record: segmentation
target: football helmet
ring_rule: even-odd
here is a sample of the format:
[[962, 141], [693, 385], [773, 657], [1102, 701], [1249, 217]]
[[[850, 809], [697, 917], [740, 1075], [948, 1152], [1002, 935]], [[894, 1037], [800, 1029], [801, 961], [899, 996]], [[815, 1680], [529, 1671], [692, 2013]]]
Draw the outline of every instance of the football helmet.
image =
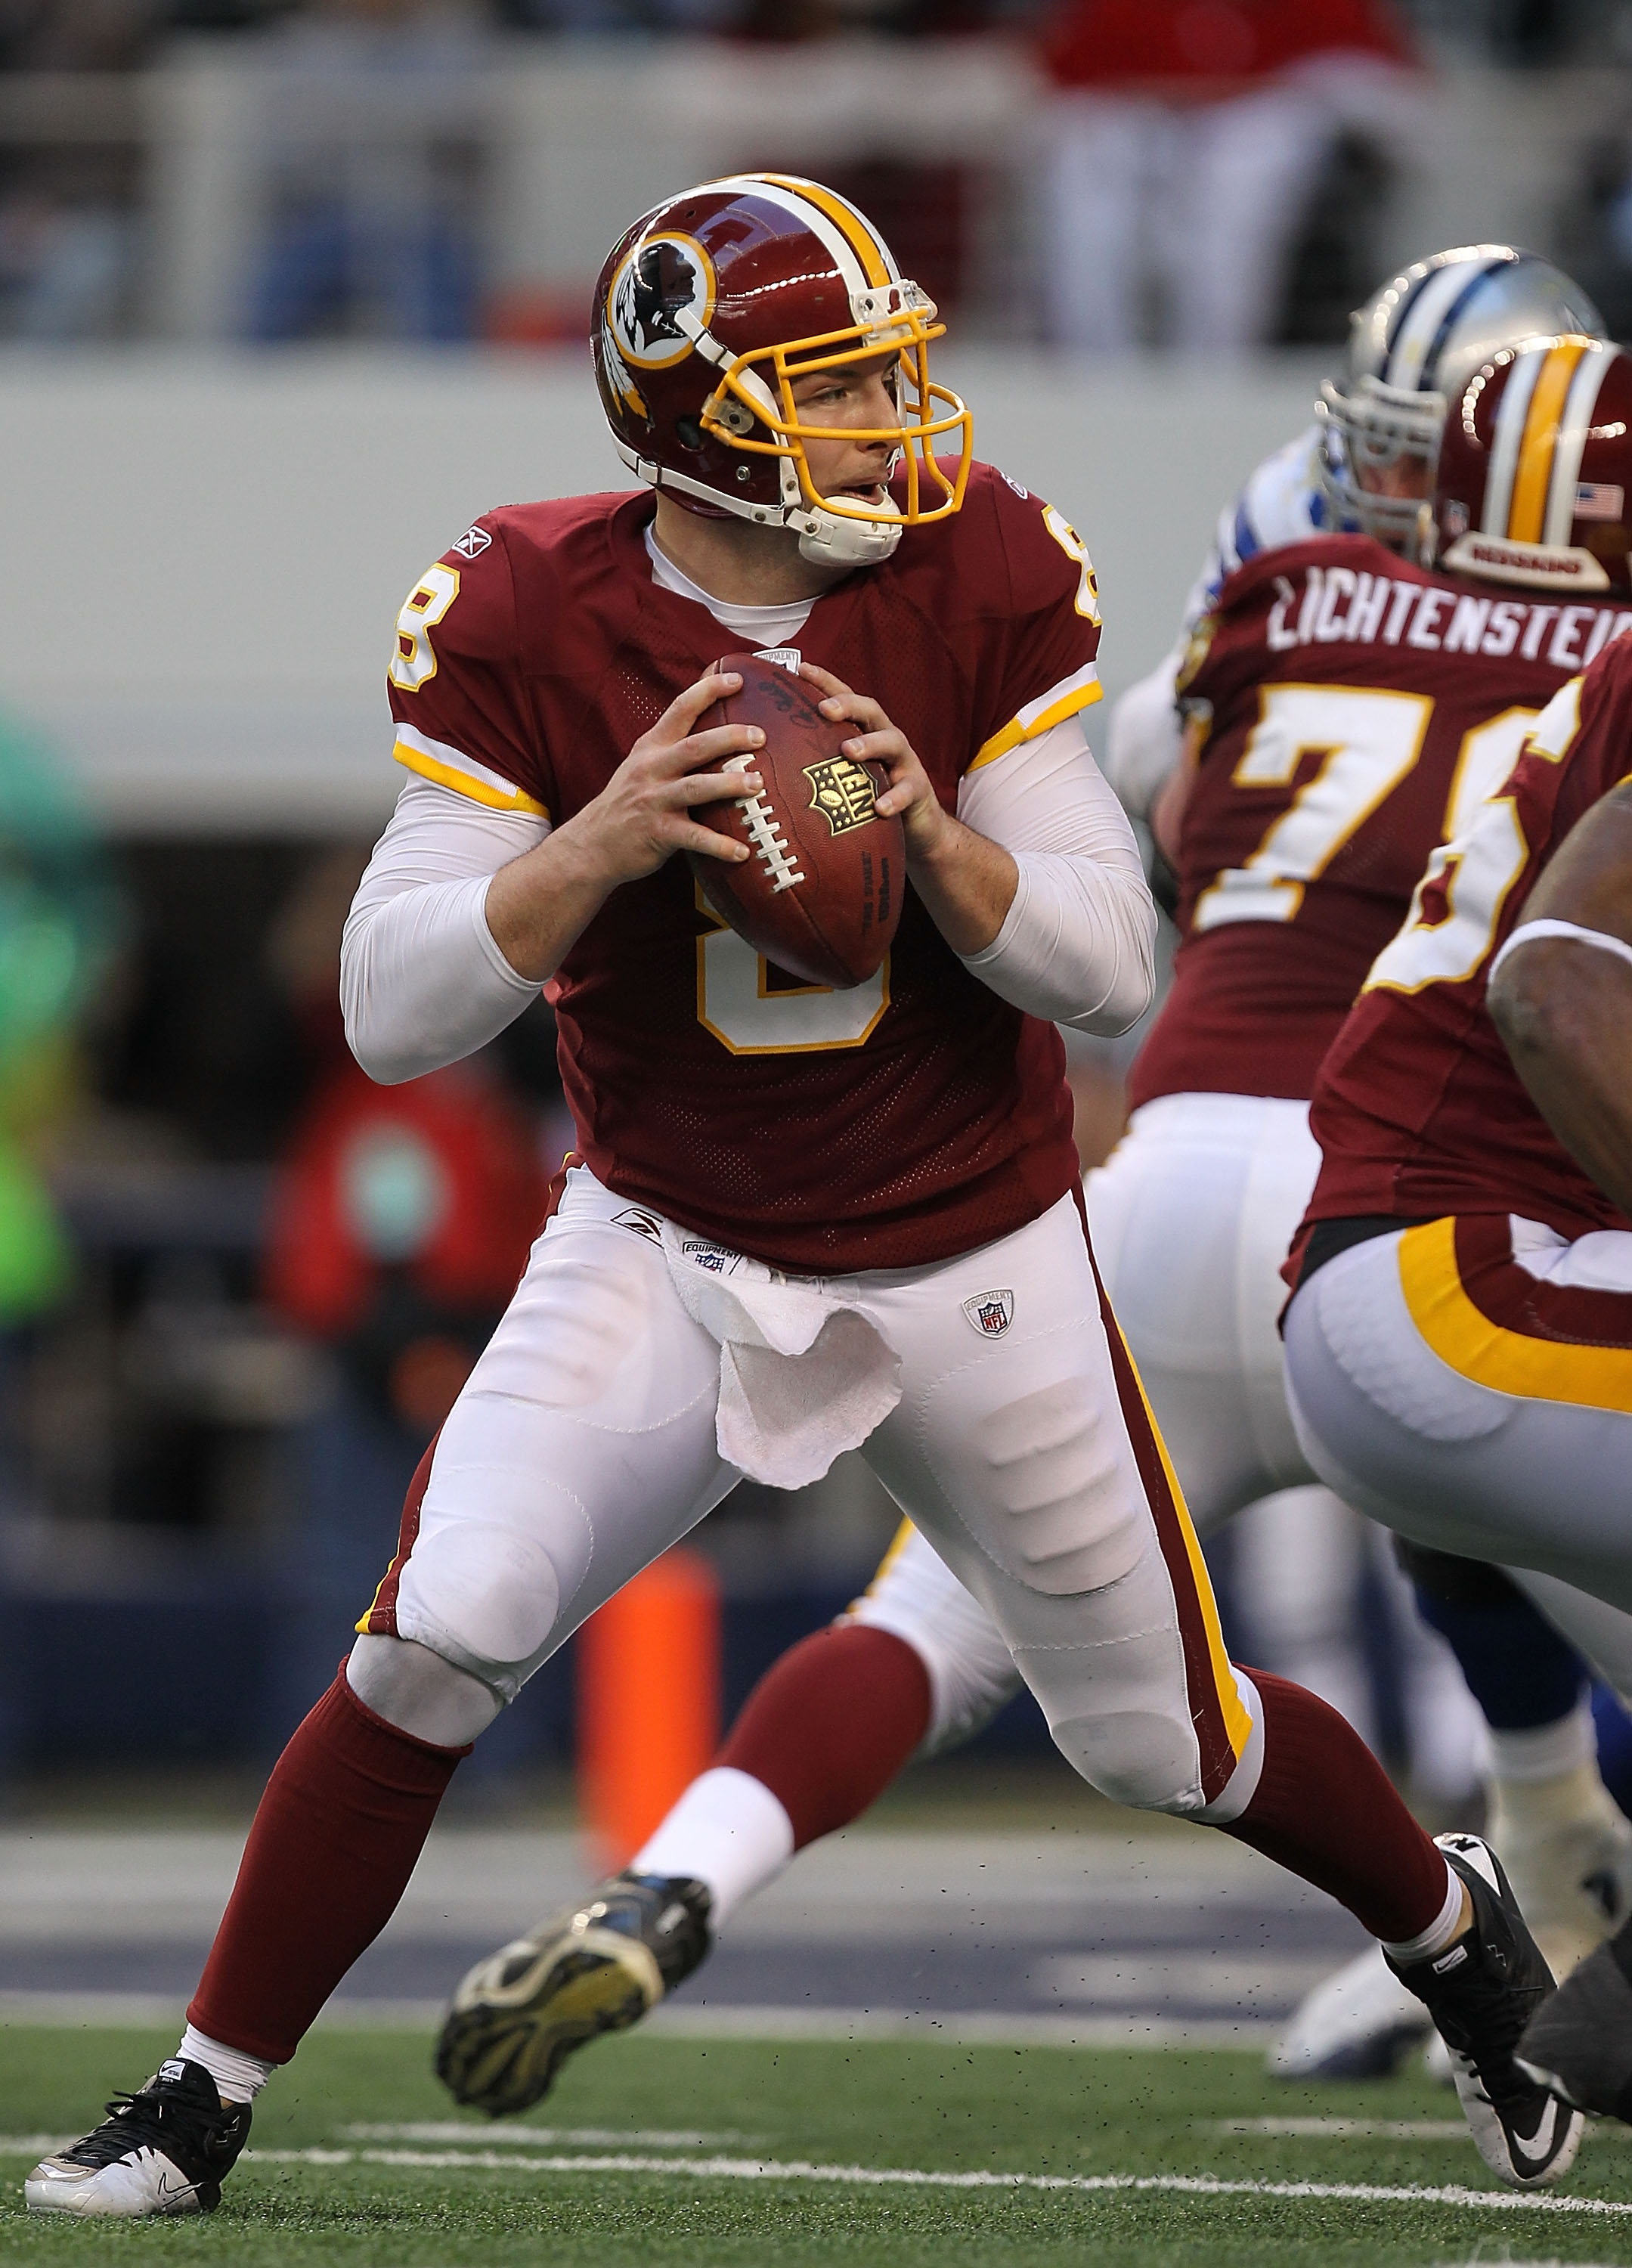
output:
[[1448, 571], [1555, 591], [1632, 593], [1632, 361], [1615, 345], [1574, 333], [1531, 339], [1496, 353], [1467, 379], [1446, 421], [1432, 509], [1430, 553]]
[[[945, 332], [932, 299], [901, 273], [873, 227], [845, 200], [813, 181], [767, 173], [725, 177], [664, 202], [631, 227], [607, 258], [596, 289], [591, 339], [601, 401], [620, 456], [638, 476], [692, 510], [796, 529], [805, 557], [849, 566], [889, 557], [905, 526], [930, 523], [959, 509], [972, 460], [972, 419], [959, 397], [929, 379], [928, 346]], [[827, 427], [804, 417], [792, 394], [795, 379], [876, 353], [894, 357], [898, 423], [879, 430]], [[811, 475], [807, 443], [836, 438], [893, 443], [889, 484], [882, 501], [821, 493]], [[935, 442], [956, 434], [957, 462], [950, 471], [937, 462]]]
[[[1468, 379], [1499, 350], [1533, 335], [1569, 332], [1601, 339], [1604, 320], [1587, 295], [1561, 271], [1536, 255], [1503, 245], [1478, 245], [1440, 251], [1394, 276], [1351, 317], [1347, 374], [1322, 385], [1318, 409], [1327, 431], [1322, 476], [1342, 525], [1356, 526], [1414, 558], [1422, 558], [1429, 534], [1428, 493], [1433, 483], [1449, 405], [1459, 396]], [[1424, 468], [1415, 495], [1379, 495], [1365, 480], [1414, 460]]]

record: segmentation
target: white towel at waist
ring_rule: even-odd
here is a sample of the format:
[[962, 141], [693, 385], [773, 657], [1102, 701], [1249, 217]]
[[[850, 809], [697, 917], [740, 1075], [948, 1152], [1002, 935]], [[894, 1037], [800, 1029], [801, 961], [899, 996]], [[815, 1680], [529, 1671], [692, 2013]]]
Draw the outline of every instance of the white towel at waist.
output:
[[790, 1278], [665, 1220], [662, 1241], [673, 1280], [687, 1312], [720, 1344], [717, 1440], [721, 1456], [756, 1481], [783, 1489], [798, 1489], [823, 1476], [841, 1453], [859, 1446], [901, 1401], [901, 1359], [858, 1306], [821, 1280]]

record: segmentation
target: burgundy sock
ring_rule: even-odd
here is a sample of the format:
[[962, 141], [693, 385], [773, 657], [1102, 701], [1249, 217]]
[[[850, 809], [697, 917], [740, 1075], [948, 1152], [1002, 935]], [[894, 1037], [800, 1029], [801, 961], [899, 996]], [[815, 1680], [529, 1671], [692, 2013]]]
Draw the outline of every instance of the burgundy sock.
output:
[[795, 1850], [858, 1817], [900, 1771], [924, 1737], [930, 1719], [931, 1696], [928, 1673], [915, 1649], [886, 1631], [856, 1624], [841, 1624], [814, 1633], [786, 1652], [761, 1679], [739, 1713], [716, 1762], [755, 1777], [779, 1799], [793, 1824]]
[[455, 1767], [468, 1749], [437, 1748], [398, 1729], [369, 1710], [350, 1690], [342, 1667], [336, 1681], [299, 1726], [279, 1759], [258, 1808], [232, 1893], [187, 2017], [197, 2029], [222, 2043], [278, 2064], [286, 2063], [338, 1982], [379, 1933], [400, 1902]]
[[1257, 1669], [1248, 1669], [1263, 1706], [1264, 1763], [1258, 1787], [1240, 1819], [1223, 1830], [1343, 1904], [1372, 1935], [1386, 1941], [1404, 1941], [1429, 1930], [1445, 1907], [1446, 1862], [1408, 1809], [1371, 1751], [1339, 1712], [1304, 1689]]

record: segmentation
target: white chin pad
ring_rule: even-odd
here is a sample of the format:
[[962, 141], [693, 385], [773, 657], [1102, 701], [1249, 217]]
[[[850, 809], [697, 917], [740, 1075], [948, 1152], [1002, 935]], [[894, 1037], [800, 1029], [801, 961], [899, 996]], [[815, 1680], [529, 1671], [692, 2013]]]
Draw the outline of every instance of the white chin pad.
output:
[[815, 563], [855, 566], [881, 563], [893, 554], [902, 532], [900, 523], [856, 519], [819, 510], [811, 513], [800, 536], [799, 549], [802, 557]]

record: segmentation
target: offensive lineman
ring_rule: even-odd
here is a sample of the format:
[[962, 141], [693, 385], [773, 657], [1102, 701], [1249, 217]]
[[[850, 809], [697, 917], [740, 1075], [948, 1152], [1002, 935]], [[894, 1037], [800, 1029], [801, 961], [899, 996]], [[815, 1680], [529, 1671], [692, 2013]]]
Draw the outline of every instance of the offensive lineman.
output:
[[[580, 1621], [750, 1473], [786, 1483], [856, 1444], [1003, 1631], [1075, 1768], [1120, 1800], [1217, 1824], [1334, 1891], [1391, 1950], [1483, 2081], [1469, 2118], [1486, 2161], [1521, 2187], [1557, 2178], [1580, 2129], [1512, 2065], [1511, 2044], [1552, 1981], [1483, 1845], [1430, 1843], [1344, 1721], [1298, 1689], [1230, 1665], [1186, 1513], [1095, 1277], [1082, 1226], [1057, 1019], [1121, 1029], [1149, 999], [1151, 911], [1129, 835], [1071, 723], [1092, 697], [1099, 622], [1086, 555], [1059, 516], [972, 459], [967, 412], [927, 375], [935, 310], [856, 211], [818, 185], [761, 174], [709, 184], [647, 215], [613, 253], [598, 289], [594, 331], [603, 401], [622, 455], [657, 493], [510, 508], [477, 523], [409, 594], [392, 674], [401, 758], [415, 774], [358, 895], [342, 973], [353, 1042], [375, 1071], [402, 1078], [480, 1045], [549, 979], [581, 1152], [507, 1314], [420, 1472], [394, 1557], [349, 1663], [276, 1766], [178, 2055], [83, 2142], [40, 2164], [26, 2186], [34, 2209], [129, 2215], [210, 2210], [249, 2129], [249, 2102], [396, 1905], [459, 1756]], [[730, 681], [706, 673], [722, 629], [798, 652], [893, 783], [879, 804], [903, 815], [914, 891], [878, 992], [782, 996], [746, 946], [700, 913], [677, 849], [731, 855], [687, 809], [756, 782], [713, 769], [756, 745], [746, 728], [693, 729]], [[953, 475], [931, 453], [942, 433], [960, 445]]]
[[[1322, 1167], [1288, 1269], [1296, 1286], [1285, 1319], [1289, 1384], [1300, 1438], [1317, 1469], [1347, 1497], [1420, 1544], [1504, 1564], [1621, 1692], [1632, 1691], [1632, 1553], [1626, 1530], [1626, 1460], [1632, 1448], [1632, 1234], [1614, 1197], [1562, 1145], [1526, 1094], [1484, 1003], [1489, 976], [1509, 954], [1536, 949], [1519, 924], [1528, 892], [1573, 823], [1628, 775], [1628, 650], [1619, 642], [1549, 703], [1514, 770], [1428, 865], [1403, 926], [1381, 954], [1323, 1067], [1312, 1114]], [[1592, 593], [1632, 583], [1626, 497], [1632, 489], [1632, 364], [1616, 349], [1570, 338], [1537, 341], [1474, 379], [1446, 437], [1463, 466], [1469, 523], [1445, 533], [1518, 580], [1547, 578], [1560, 634], [1587, 621]]]
[[[1487, 1007], [1532, 1098], [1566, 1151], [1632, 1220], [1632, 1059], [1625, 1041], [1632, 1022], [1632, 795], [1624, 782], [1586, 812], [1545, 869], [1488, 978]], [[1632, 2123], [1632, 1929], [1626, 1926], [1582, 1964], [1555, 2020], [1533, 2021], [1522, 2044], [1526, 2068], [1572, 2103]], [[1614, 733], [1623, 763], [1632, 721], [1624, 693], [1595, 729]]]
[[[1085, 1191], [1099, 1260], [1202, 1533], [1254, 1498], [1311, 1478], [1286, 1410], [1275, 1317], [1283, 1297], [1277, 1272], [1319, 1163], [1305, 1122], [1314, 1073], [1374, 954], [1400, 917], [1428, 851], [1511, 765], [1526, 728], [1582, 657], [1632, 621], [1614, 599], [1599, 600], [1578, 644], [1552, 654], [1553, 614], [1485, 584], [1511, 635], [1490, 644], [1401, 633], [1422, 589], [1459, 591], [1415, 565], [1446, 406], [1504, 334], [1579, 301], [1569, 282], [1527, 256], [1483, 247], [1421, 264], [1360, 314], [1359, 375], [1327, 393], [1328, 505], [1408, 553], [1404, 570], [1369, 543], [1305, 538], [1252, 556], [1189, 665], [1192, 712], [1213, 711], [1204, 762], [1186, 768], [1178, 982], [1133, 1072], [1134, 1128]], [[474, 1970], [455, 1995], [439, 2066], [460, 2099], [513, 2110], [542, 2094], [559, 2055], [599, 2029], [633, 2021], [702, 1956], [708, 1936], [643, 1951], [678, 1881], [704, 1883], [713, 1926], [807, 1844], [857, 1815], [919, 1748], [949, 1746], [980, 1724], [1019, 1683], [1003, 1638], [922, 1538], [906, 1528], [852, 1614], [783, 1657], [744, 1709], [720, 1756], [619, 1877]], [[1533, 1777], [1498, 1785], [1503, 1829], [1530, 1863], [1523, 1896], [1547, 1893], [1553, 1960], [1572, 1962], [1603, 1934], [1604, 1904], [1577, 1887], [1584, 1878], [1617, 1887], [1632, 1838], [1599, 1780], [1574, 1660], [1524, 1604], [1501, 1609], [1505, 1743]], [[1356, 2068], [1381, 2065], [1422, 2025], [1418, 2003], [1370, 1955], [1319, 2004], [1312, 2026]], [[1365, 637], [1333, 636], [1325, 615], [1359, 577], [1370, 620]], [[1283, 452], [1268, 497], [1291, 517]], [[1250, 549], [1245, 504], [1219, 536]]]

